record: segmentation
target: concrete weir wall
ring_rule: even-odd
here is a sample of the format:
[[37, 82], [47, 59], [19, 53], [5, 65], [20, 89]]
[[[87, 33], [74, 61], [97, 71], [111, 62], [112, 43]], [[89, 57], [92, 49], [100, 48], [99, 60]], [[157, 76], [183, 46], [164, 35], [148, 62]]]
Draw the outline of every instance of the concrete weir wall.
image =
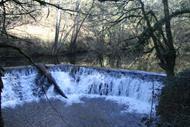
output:
[[[48, 65], [48, 69], [51, 73], [62, 90], [66, 93], [69, 98], [67, 100], [61, 99], [64, 101], [68, 101], [72, 102], [76, 100], [76, 95], [78, 98], [83, 97], [88, 97], [93, 98], [104, 97], [110, 100], [118, 101], [116, 102], [121, 103], [128, 103], [132, 105], [130, 111], [134, 111], [133, 108], [139, 113], [148, 113], [149, 109], [146, 109], [151, 106], [152, 100], [155, 104], [156, 100], [157, 99], [153, 98], [152, 91], [155, 93], [162, 87], [162, 83], [165, 77], [165, 74], [161, 74], [149, 72], [138, 71], [115, 69], [111, 69], [92, 67], [77, 66], [73, 65], [59, 64], [61, 65]], [[51, 98], [62, 98], [56, 94], [52, 85], [48, 83], [46, 78], [39, 74], [35, 67], [29, 66], [23, 66], [25, 67], [6, 68], [6, 72], [4, 78], [3, 76], [4, 88], [2, 98], [2, 107], [13, 107], [17, 105], [37, 100], [44, 97], [44, 90], [47, 96]]]

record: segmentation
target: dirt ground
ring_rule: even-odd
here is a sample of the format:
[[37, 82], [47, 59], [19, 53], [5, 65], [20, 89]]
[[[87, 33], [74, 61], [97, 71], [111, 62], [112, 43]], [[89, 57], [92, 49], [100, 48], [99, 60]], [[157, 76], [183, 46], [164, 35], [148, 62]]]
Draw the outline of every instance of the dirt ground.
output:
[[141, 121], [143, 115], [124, 112], [122, 112], [126, 107], [123, 106], [113, 102], [101, 98], [97, 98], [91, 99], [83, 98], [84, 103], [76, 103], [69, 106], [65, 104], [66, 103], [56, 99], [54, 99], [50, 101], [44, 100], [39, 101], [41, 102], [34, 102], [23, 104], [25, 105], [18, 106], [15, 108], [4, 108], [3, 110], [3, 114], [5, 125], [5, 127], [144, 127], [140, 121]]

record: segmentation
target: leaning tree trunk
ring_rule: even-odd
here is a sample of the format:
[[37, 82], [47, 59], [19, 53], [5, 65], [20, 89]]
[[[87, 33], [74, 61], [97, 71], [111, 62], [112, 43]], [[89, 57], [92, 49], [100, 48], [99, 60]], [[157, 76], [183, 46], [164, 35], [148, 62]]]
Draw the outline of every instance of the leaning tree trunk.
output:
[[56, 82], [54, 78], [53, 77], [44, 64], [37, 64], [35, 65], [41, 74], [45, 76], [48, 80], [48, 82], [52, 84], [53, 85], [56, 92], [62, 96], [62, 97], [67, 98], [67, 97]]

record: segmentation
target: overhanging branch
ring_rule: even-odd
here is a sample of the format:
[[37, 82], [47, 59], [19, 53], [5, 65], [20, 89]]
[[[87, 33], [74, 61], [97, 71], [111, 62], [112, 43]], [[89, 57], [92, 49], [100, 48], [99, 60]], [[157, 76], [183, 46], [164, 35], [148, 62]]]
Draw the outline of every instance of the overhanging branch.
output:
[[[187, 9], [179, 10], [178, 10], [174, 12], [169, 15], [168, 20], [172, 20], [171, 19], [184, 14], [190, 14], [190, 8], [185, 8]], [[148, 28], [146, 28], [139, 37], [139, 43], [142, 43], [146, 40], [150, 39], [150, 37], [151, 37], [149, 33], [150, 29]], [[165, 18], [163, 18], [159, 20], [153, 25], [152, 29], [153, 31], [154, 32], [161, 28], [165, 23], [167, 19]]]
[[52, 76], [50, 72], [45, 68], [45, 65], [41, 64], [35, 64], [33, 60], [25, 53], [18, 47], [12, 45], [0, 43], [0, 48], [9, 48], [13, 49], [17, 51], [22, 55], [29, 60], [29, 62], [39, 70], [39, 72], [47, 78], [50, 84], [51, 82], [52, 86], [53, 84], [55, 89], [58, 93], [58, 95], [59, 93], [62, 97], [67, 98], [67, 97], [58, 85], [55, 80]]

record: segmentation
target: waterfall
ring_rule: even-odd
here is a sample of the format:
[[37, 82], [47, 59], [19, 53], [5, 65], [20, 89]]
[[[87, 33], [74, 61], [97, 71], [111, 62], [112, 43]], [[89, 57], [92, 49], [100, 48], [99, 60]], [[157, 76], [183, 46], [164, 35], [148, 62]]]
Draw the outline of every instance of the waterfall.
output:
[[[155, 92], [161, 88], [163, 80], [166, 76], [164, 74], [152, 73], [151, 72], [135, 71], [123, 70], [107, 69], [91, 67], [86, 67], [70, 65], [52, 65], [48, 68], [52, 75], [58, 84], [63, 91], [68, 95], [86, 95], [107, 96], [122, 97], [122, 98], [126, 97], [132, 99], [145, 103], [150, 104], [152, 100], [152, 92], [154, 87]], [[43, 94], [44, 90], [48, 92], [46, 93], [51, 96], [55, 96], [55, 94], [52, 87], [43, 76], [39, 75], [37, 70], [34, 67], [28, 66], [26, 67], [8, 68], [3, 78], [4, 87], [2, 97], [2, 105], [10, 105], [34, 100], [38, 100]], [[43, 91], [42, 89], [43, 85]]]

